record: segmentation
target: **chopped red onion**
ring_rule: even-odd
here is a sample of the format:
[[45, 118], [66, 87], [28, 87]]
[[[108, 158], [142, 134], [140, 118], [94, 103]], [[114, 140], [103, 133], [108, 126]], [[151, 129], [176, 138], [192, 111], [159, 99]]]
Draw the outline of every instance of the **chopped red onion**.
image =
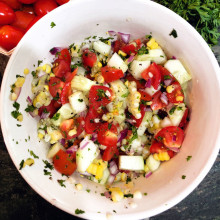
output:
[[175, 147], [168, 147], [166, 146], [168, 149], [172, 151], [177, 153], [180, 152], [180, 149]]
[[21, 87], [15, 87], [13, 90], [13, 91], [17, 96], [16, 100], [15, 100], [16, 102], [19, 96], [21, 91]]
[[127, 34], [119, 32], [117, 33], [119, 34], [121, 38], [124, 43], [128, 44], [130, 39], [130, 34]]
[[110, 186], [114, 181], [115, 179], [115, 175], [111, 175], [110, 173], [110, 177], [109, 175], [107, 182]]
[[107, 191], [105, 193], [104, 191], [104, 196], [107, 198], [111, 198], [111, 194]]
[[64, 146], [65, 144], [65, 139], [63, 138], [58, 141]]
[[29, 112], [29, 113], [33, 118], [37, 116], [34, 112]]
[[134, 59], [134, 55], [132, 55], [128, 58], [127, 62], [128, 60], [128, 63], [132, 62]]
[[32, 99], [28, 96], [26, 100], [30, 106], [31, 104], [32, 106]]
[[128, 130], [129, 129], [125, 129], [120, 132], [120, 137], [118, 138], [118, 142], [120, 142], [127, 136]]
[[146, 81], [145, 86], [146, 88], [150, 88], [151, 86], [151, 79], [150, 78]]
[[176, 139], [176, 135], [173, 135], [172, 139], [175, 143]]
[[[78, 150], [78, 146], [76, 145], [74, 145], [72, 146], [66, 150], [66, 153], [71, 154], [77, 151]], [[65, 141], [65, 139], [63, 140]], [[65, 143], [66, 142], [64, 142], [64, 143]]]
[[45, 72], [42, 70], [38, 72], [38, 77], [40, 78], [44, 76], [45, 76], [46, 72]]
[[49, 117], [50, 113], [46, 113], [42, 112], [41, 116], [40, 114], [40, 119], [45, 119]]
[[115, 36], [116, 34], [116, 32], [111, 30], [109, 31], [108, 32], [110, 36]]
[[109, 170], [112, 175], [116, 175], [119, 171], [116, 163], [114, 162], [116, 161], [112, 161], [109, 163], [110, 166]]
[[172, 79], [168, 79], [164, 80], [164, 82], [165, 86], [169, 86], [172, 82]]
[[126, 122], [131, 123], [129, 124], [133, 124], [137, 122], [136, 121], [132, 119], [127, 119], [126, 117]]
[[165, 92], [163, 92], [160, 97], [160, 99], [164, 104], [168, 105], [168, 99]]
[[94, 141], [92, 142], [96, 141], [98, 136], [97, 133], [93, 133], [91, 139], [91, 141]]
[[152, 174], [152, 172], [150, 171], [145, 174], [145, 178], [149, 178]]
[[57, 54], [56, 53], [61, 51], [63, 49], [60, 47], [53, 47], [52, 50], [51, 48], [49, 52], [53, 55]]
[[79, 114], [81, 118], [82, 117], [85, 118], [87, 114], [87, 110], [84, 111]]
[[[84, 149], [89, 143], [90, 142], [86, 141], [85, 142], [82, 146], [80, 143], [80, 149]], [[82, 142], [81, 141], [81, 143], [82, 143]]]
[[144, 106], [146, 107], [144, 107], [144, 112], [151, 112], [153, 110], [149, 107]]
[[174, 56], [173, 55], [171, 59], [178, 59]]

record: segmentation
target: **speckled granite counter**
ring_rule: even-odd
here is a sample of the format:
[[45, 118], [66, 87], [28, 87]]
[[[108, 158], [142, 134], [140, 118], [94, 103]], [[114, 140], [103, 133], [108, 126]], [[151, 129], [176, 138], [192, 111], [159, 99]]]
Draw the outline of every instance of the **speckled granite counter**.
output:
[[[32, 190], [31, 188], [20, 175], [10, 158], [3, 140], [2, 134], [0, 131], [0, 220], [14, 219], [31, 220], [58, 220], [79, 219], [68, 214], [51, 205]], [[220, 155], [218, 157], [209, 173], [202, 182], [190, 195], [177, 205], [165, 212], [151, 218], [151, 220], [179, 220], [196, 219], [215, 220], [220, 219]], [[8, 58], [0, 54], [0, 77], [2, 76], [8, 60]], [[217, 59], [220, 63], [220, 42], [219, 45], [214, 47], [213, 50]]]

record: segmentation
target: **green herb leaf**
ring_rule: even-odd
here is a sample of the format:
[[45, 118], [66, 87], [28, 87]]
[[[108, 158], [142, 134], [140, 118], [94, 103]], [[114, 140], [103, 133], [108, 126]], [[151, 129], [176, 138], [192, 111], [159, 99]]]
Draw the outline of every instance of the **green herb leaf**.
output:
[[30, 151], [30, 155], [34, 157], [35, 159], [39, 159], [39, 157], [37, 155], [36, 156], [32, 150]]
[[59, 119], [60, 115], [60, 113], [55, 113], [52, 118], [53, 120], [57, 121]]
[[138, 55], [148, 54], [149, 53], [148, 49], [144, 46], [142, 46], [138, 51]]
[[21, 113], [17, 111], [12, 111], [11, 114], [13, 118], [17, 119], [20, 114], [21, 116]]
[[164, 75], [164, 79], [167, 80], [167, 79], [171, 79], [172, 78], [168, 75]]
[[13, 104], [13, 107], [18, 111], [20, 107], [20, 104], [15, 101]]
[[178, 36], [177, 33], [175, 29], [173, 29], [170, 33], [169, 35], [174, 37], [175, 38], [179, 37]]
[[75, 214], [82, 214], [86, 212], [77, 208], [75, 211]]
[[16, 123], [17, 127], [21, 127], [23, 125], [17, 124]]
[[19, 165], [20, 165], [19, 171], [20, 170], [22, 169], [24, 164], [24, 160], [22, 160]]
[[66, 181], [61, 179], [56, 181], [60, 184], [61, 187], [66, 187], [64, 183]]
[[50, 25], [51, 27], [52, 28], [53, 28], [57, 25], [53, 22], [52, 21]]
[[127, 197], [133, 198], [133, 194], [124, 194], [124, 197], [126, 197], [129, 198]]
[[58, 91], [55, 97], [53, 97], [53, 100], [58, 101], [60, 97]]
[[42, 62], [43, 64], [43, 60], [38, 60], [38, 65], [39, 67]]
[[52, 164], [51, 164], [46, 160], [42, 160], [44, 163], [45, 164], [44, 168], [47, 169], [47, 168], [51, 170], [55, 169], [54, 168]]
[[83, 99], [78, 99], [79, 102], [83, 102]]
[[33, 112], [36, 108], [32, 105], [28, 105], [26, 109], [24, 110], [27, 112]]
[[130, 92], [128, 92], [124, 94], [120, 97], [124, 98], [128, 97], [129, 93]]
[[192, 157], [193, 156], [187, 156], [186, 160], [189, 161]]
[[174, 115], [173, 114], [176, 109], [176, 106], [174, 106], [174, 108], [173, 106], [169, 112], [170, 115]]
[[187, 177], [184, 175], [182, 175], [182, 179], [185, 179]]
[[42, 171], [44, 171], [44, 175], [48, 175], [51, 176], [51, 172], [50, 172], [45, 169]]

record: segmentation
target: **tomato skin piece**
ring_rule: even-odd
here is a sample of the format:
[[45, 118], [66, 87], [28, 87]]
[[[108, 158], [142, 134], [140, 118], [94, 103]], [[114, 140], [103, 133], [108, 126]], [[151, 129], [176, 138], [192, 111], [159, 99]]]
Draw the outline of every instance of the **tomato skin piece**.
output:
[[48, 106], [44, 106], [40, 107], [38, 111], [38, 115], [41, 116], [43, 112], [44, 114], [44, 112], [47, 113], [45, 112], [46, 110], [49, 114], [50, 112], [49, 116], [51, 119], [56, 112], [57, 110], [58, 109], [54, 106], [55, 100], [51, 100], [50, 104]]
[[129, 74], [124, 78], [130, 82], [133, 81], [137, 82], [136, 83], [138, 91], [140, 89], [145, 89], [145, 82], [146, 84], [145, 80], [138, 80], [134, 78], [131, 74]]
[[13, 27], [9, 25], [5, 25], [1, 27], [0, 28], [0, 46], [9, 51], [10, 50], [14, 48], [18, 43], [21, 39], [23, 37], [24, 33], [23, 31], [15, 27]]
[[52, 97], [56, 97], [58, 92], [59, 96], [59, 98], [62, 91], [63, 86], [64, 88], [65, 83], [61, 81], [62, 80], [56, 77], [51, 77], [49, 81], [49, 87], [50, 95], [51, 93]]
[[53, 157], [53, 161], [54, 167], [56, 170], [62, 174], [69, 176], [70, 175], [75, 171], [77, 167], [76, 162], [72, 159], [72, 155], [67, 153], [61, 149], [62, 150], [59, 150], [57, 154]]
[[122, 47], [121, 48], [122, 51], [129, 55], [132, 53], [136, 54], [137, 52], [136, 48], [134, 44], [128, 44]]
[[90, 51], [89, 49], [85, 49], [83, 52], [82, 57], [82, 62], [85, 67], [87, 67], [92, 68], [96, 62], [97, 61], [97, 57], [95, 53]]
[[70, 1], [68, 0], [56, 0], [57, 4], [62, 5]]
[[22, 5], [18, 0], [0, 0], [0, 1], [5, 3], [12, 8], [12, 9], [17, 10], [21, 9]]
[[117, 138], [118, 140], [117, 135], [118, 135], [117, 128], [114, 124], [110, 124], [106, 122], [106, 123], [101, 124], [98, 130], [98, 141], [99, 143], [108, 147], [116, 147], [117, 143]]
[[138, 90], [138, 91], [141, 95], [141, 100], [150, 102], [152, 99], [152, 98], [149, 94], [142, 90]]
[[135, 120], [134, 126], [137, 127], [139, 127], [142, 122], [143, 119], [145, 114], [145, 106], [141, 104], [140, 107], [141, 114], [141, 118], [139, 119], [137, 119], [132, 115], [131, 119]]
[[105, 161], [110, 161], [115, 155], [119, 155], [119, 152], [116, 146], [112, 147], [107, 147], [104, 152], [102, 156], [102, 159]]
[[[151, 81], [151, 85], [155, 88], [153, 89], [157, 90], [161, 82], [161, 73], [159, 69], [157, 64], [156, 63], [152, 63], [150, 66], [141, 73], [142, 77], [147, 81], [150, 79]], [[151, 78], [150, 74], [154, 75]]]
[[171, 148], [180, 148], [184, 139], [184, 132], [180, 127], [174, 126], [169, 126], [162, 129], [156, 134], [155, 138], [158, 142], [162, 142], [166, 147]]
[[152, 97], [152, 101], [151, 108], [153, 110], [158, 110], [163, 108], [166, 107], [166, 103], [165, 105], [161, 100], [160, 97], [162, 93], [161, 91], [157, 91]]
[[36, 16], [29, 24], [26, 29], [26, 32], [39, 20], [43, 17], [41, 16]]
[[69, 103], [69, 97], [72, 93], [71, 86], [71, 82], [69, 82], [65, 84], [61, 92], [60, 98], [61, 100], [62, 105], [67, 104], [65, 103]]
[[78, 69], [78, 67], [72, 72], [67, 72], [64, 77], [64, 80], [67, 84], [67, 82], [71, 82], [73, 78], [74, 78], [77, 73]]
[[58, 59], [62, 59], [66, 61], [70, 64], [71, 62], [71, 56], [69, 50], [65, 48], [66, 49], [62, 49], [60, 52]]
[[119, 79], [123, 77], [124, 77], [123, 71], [122, 70], [107, 66], [103, 67], [101, 69], [102, 76], [103, 76], [106, 83], [109, 83]]
[[70, 66], [68, 62], [62, 59], [57, 59], [54, 61], [53, 68], [52, 70], [55, 75], [55, 76], [60, 78], [64, 77], [67, 72], [71, 72]]
[[[170, 93], [167, 93], [167, 97], [169, 101], [169, 102], [174, 103], [183, 103], [184, 101], [184, 94], [182, 90], [181, 86], [179, 82], [176, 81], [170, 85], [175, 89]], [[181, 100], [178, 100], [177, 97], [182, 97]]]
[[43, 16], [50, 12], [51, 11], [58, 7], [57, 3], [53, 0], [37, 0], [39, 1], [35, 2], [34, 6], [34, 10], [37, 15], [39, 16]]
[[20, 28], [24, 30], [25, 30], [35, 17], [35, 15], [25, 12], [21, 11], [16, 11], [15, 13], [16, 17], [14, 22], [11, 25], [15, 27]]
[[15, 14], [11, 7], [5, 3], [1, 2], [0, 3], [0, 25], [5, 25], [13, 23], [15, 19]]
[[31, 4], [36, 2], [38, 0], [17, 0], [20, 2], [24, 4]]
[[87, 134], [91, 134], [97, 131], [100, 125], [100, 123], [96, 123], [95, 124], [94, 119], [99, 118], [97, 119], [101, 119], [101, 115], [103, 114], [98, 113], [94, 108], [90, 106], [87, 114], [85, 120], [85, 130]]

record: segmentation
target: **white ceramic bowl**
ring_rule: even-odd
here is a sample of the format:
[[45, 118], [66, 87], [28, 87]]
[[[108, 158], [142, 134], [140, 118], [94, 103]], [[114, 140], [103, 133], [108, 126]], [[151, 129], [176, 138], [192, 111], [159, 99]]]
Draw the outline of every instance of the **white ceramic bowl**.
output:
[[[44, 198], [59, 208], [74, 215], [76, 208], [86, 211], [81, 217], [91, 219], [104, 219], [107, 213], [112, 213], [117, 219], [139, 219], [152, 216], [165, 211], [179, 202], [189, 194], [202, 180], [208, 172], [216, 159], [220, 144], [220, 102], [216, 95], [220, 93], [220, 74], [218, 64], [211, 50], [199, 34], [183, 19], [169, 10], [153, 2], [144, 0], [110, 0], [75, 0], [51, 12], [37, 23], [24, 37], [16, 48], [9, 62], [5, 72], [1, 90], [1, 124], [5, 142], [14, 164], [18, 168], [21, 160], [30, 157], [28, 148], [41, 158], [35, 160], [35, 164], [31, 167], [26, 167], [19, 172], [34, 190]], [[51, 61], [49, 50], [55, 46], [67, 46], [76, 41], [82, 41], [85, 37], [102, 34], [109, 30], [114, 30], [132, 34], [133, 38], [143, 36], [152, 32], [153, 35], [168, 54], [177, 56], [185, 64], [192, 75], [192, 87], [189, 94], [191, 109], [192, 113], [185, 140], [180, 153], [170, 161], [164, 164], [148, 179], [139, 179], [134, 187], [149, 194], [140, 200], [136, 200], [137, 205], [135, 209], [127, 208], [129, 199], [116, 204], [99, 195], [105, 188], [75, 176], [76, 182], [81, 182], [85, 188], [91, 189], [90, 193], [83, 191], [77, 192], [71, 184], [66, 183], [67, 188], [61, 187], [56, 180], [65, 178], [53, 170], [53, 180], [49, 180], [48, 176], [44, 176], [42, 159], [46, 159], [47, 145], [38, 142], [36, 128], [36, 121], [24, 112], [26, 105], [26, 98], [30, 91], [31, 73], [27, 78], [18, 101], [21, 105], [21, 110], [25, 116], [21, 127], [16, 126], [17, 122], [9, 115], [13, 109], [12, 103], [9, 99], [10, 91], [10, 85], [14, 83], [16, 74], [22, 74], [24, 68], [34, 69], [32, 64], [37, 64], [37, 60]], [[173, 28], [177, 31], [178, 37], [174, 39], [170, 34]], [[57, 25], [53, 28], [49, 27], [52, 21]], [[186, 159], [189, 154], [192, 158], [188, 163]], [[186, 179], [181, 179], [182, 175], [186, 175]], [[30, 140], [25, 141], [30, 134]], [[117, 215], [112, 211], [116, 209]]]

